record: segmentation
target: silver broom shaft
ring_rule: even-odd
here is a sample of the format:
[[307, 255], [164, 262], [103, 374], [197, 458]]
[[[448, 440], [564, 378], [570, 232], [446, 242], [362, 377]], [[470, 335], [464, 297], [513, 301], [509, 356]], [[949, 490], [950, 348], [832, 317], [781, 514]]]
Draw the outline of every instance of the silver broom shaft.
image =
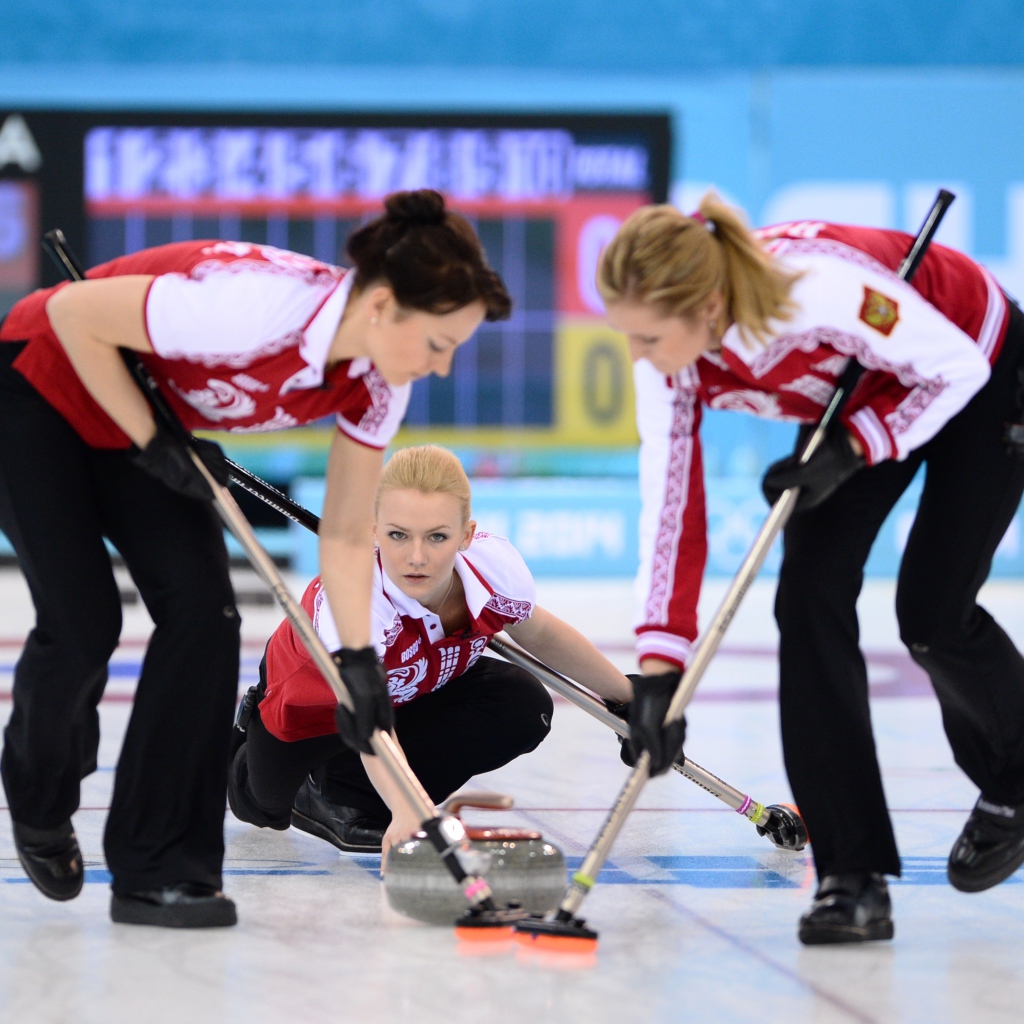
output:
[[[628, 724], [610, 711], [603, 702], [581, 685], [555, 671], [510, 641], [494, 637], [489, 641], [489, 647], [508, 661], [533, 674], [552, 690], [624, 738], [630, 737]], [[684, 757], [672, 765], [673, 769], [737, 812], [747, 817], [756, 825], [765, 825], [771, 816], [764, 806], [689, 759]]]

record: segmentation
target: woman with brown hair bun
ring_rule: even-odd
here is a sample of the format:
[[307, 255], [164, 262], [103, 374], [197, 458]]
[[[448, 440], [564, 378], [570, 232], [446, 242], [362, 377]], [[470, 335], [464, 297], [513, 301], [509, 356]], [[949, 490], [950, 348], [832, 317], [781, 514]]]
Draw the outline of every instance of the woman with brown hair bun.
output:
[[893, 928], [885, 875], [901, 873], [871, 732], [866, 667], [858, 644], [857, 599], [869, 550], [885, 518], [923, 464], [928, 475], [903, 558], [895, 602], [901, 638], [933, 681], [954, 758], [982, 793], [950, 855], [947, 874], [955, 888], [973, 893], [1000, 883], [1024, 863], [1024, 661], [1007, 635], [976, 601], [995, 552], [1024, 492], [1024, 458], [1019, 447], [1024, 318], [984, 268], [947, 247], [932, 244], [910, 286], [895, 274], [913, 239], [901, 232], [804, 221], [750, 232], [735, 211], [708, 195], [690, 217], [668, 206], [644, 208], [627, 220], [602, 256], [597, 279], [612, 325], [627, 334], [634, 363], [641, 451], [641, 566], [637, 584], [637, 648], [646, 681], [635, 685], [633, 747], [659, 740], [659, 724], [697, 637], [696, 607], [707, 550], [699, 428], [702, 404], [810, 425], [819, 421], [850, 358], [866, 370], [834, 428], [805, 466], [790, 457], [770, 467], [762, 485], [770, 503], [789, 487], [800, 487], [799, 503], [786, 528], [776, 603], [780, 640], [780, 708], [786, 769], [811, 840], [820, 885], [813, 905], [800, 921], [799, 938], [809, 944], [892, 938]]
[[[191, 241], [141, 251], [93, 268], [85, 280], [35, 292], [15, 305], [0, 329], [0, 521], [30, 585], [38, 618], [15, 671], [12, 710], [1, 763], [18, 855], [29, 877], [47, 897], [63, 900], [77, 896], [83, 881], [82, 857], [72, 827], [82, 777], [95, 769], [99, 703], [121, 627], [120, 601], [103, 538], [120, 550], [156, 626], [145, 660], [117, 772], [104, 845], [112, 880], [111, 915], [116, 922], [191, 927], [234, 924], [236, 908], [220, 891], [230, 727], [238, 676], [239, 626], [222, 532], [206, 483], [154, 415], [119, 357], [118, 348], [136, 350], [185, 426], [241, 432], [276, 430], [335, 415], [337, 424], [330, 451], [320, 542], [323, 576], [341, 642], [341, 674], [355, 703], [355, 714], [342, 719], [346, 741], [362, 751], [373, 728], [392, 726], [385, 674], [370, 643], [370, 600], [373, 570], [369, 520], [384, 450], [403, 418], [412, 381], [432, 373], [447, 375], [454, 353], [483, 321], [507, 318], [511, 301], [469, 224], [430, 189], [388, 196], [384, 213], [352, 234], [348, 248], [354, 267], [348, 271], [273, 247], [229, 241]], [[203, 441], [203, 457], [218, 480], [227, 481], [220, 448]]]

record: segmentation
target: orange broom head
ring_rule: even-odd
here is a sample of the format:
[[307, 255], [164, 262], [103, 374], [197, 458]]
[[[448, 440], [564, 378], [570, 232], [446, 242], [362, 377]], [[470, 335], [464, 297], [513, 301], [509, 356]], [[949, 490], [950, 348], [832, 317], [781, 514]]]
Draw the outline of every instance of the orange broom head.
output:
[[540, 949], [547, 951], [571, 953], [575, 954], [592, 952], [596, 951], [598, 941], [596, 936], [592, 938], [569, 935], [537, 934], [516, 932], [515, 937], [517, 942], [529, 948]]
[[461, 959], [481, 959], [506, 957], [518, 951], [519, 947], [512, 939], [502, 942], [469, 942], [455, 941], [455, 955]]
[[486, 927], [475, 926], [469, 927], [455, 926], [455, 936], [458, 941], [480, 944], [488, 944], [512, 941], [513, 935], [512, 924], [505, 924]]
[[568, 920], [550, 919], [533, 917], [515, 925], [515, 937], [518, 942], [529, 948], [572, 953], [592, 953], [597, 949], [598, 932], [586, 927], [584, 920], [573, 918]]
[[517, 942], [512, 944], [515, 952], [515, 963], [559, 972], [592, 970], [598, 966], [598, 955], [596, 950], [584, 952], [577, 951], [569, 952], [563, 946], [554, 951], [538, 948], [534, 945], [528, 946]]

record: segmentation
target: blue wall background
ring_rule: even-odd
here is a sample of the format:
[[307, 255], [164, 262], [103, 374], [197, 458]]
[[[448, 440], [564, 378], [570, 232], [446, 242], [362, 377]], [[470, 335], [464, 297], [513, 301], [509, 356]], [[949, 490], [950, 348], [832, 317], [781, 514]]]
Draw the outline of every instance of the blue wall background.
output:
[[4, 32], [0, 40], [0, 61], [110, 62], [131, 64], [241, 61], [267, 63], [370, 64], [441, 67], [505, 66], [601, 72], [614, 68], [645, 73], [774, 66], [1019, 64], [1024, 40], [1020, 4], [1011, 0], [701, 0], [647, 0], [641, 6], [598, 0], [356, 0], [300, 5], [271, 0], [130, 0], [63, 0], [8, 0], [0, 7]]
[[[689, 209], [708, 186], [747, 209], [755, 224], [806, 217], [914, 228], [940, 183], [960, 196], [938, 237], [985, 262], [1009, 291], [1024, 297], [1024, 7], [1009, 0], [700, 0], [650, 0], [638, 6], [603, 0], [379, 0], [304, 5], [258, 0], [208, 2], [0, 0], [0, 107], [172, 107], [254, 109], [669, 111], [674, 122], [673, 200]], [[723, 526], [717, 571], [725, 571], [762, 513], [755, 483], [766, 462], [791, 445], [792, 429], [719, 412], [706, 419], [709, 470], [715, 479]], [[875, 570], [891, 573], [913, 502], [908, 498], [876, 548]], [[1024, 574], [1018, 522], [997, 562], [1003, 572]]]

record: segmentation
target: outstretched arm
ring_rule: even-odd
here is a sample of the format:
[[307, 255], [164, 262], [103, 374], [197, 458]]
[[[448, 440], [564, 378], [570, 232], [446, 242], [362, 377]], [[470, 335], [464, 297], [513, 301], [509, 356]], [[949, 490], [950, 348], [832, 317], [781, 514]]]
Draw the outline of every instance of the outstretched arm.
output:
[[531, 617], [505, 630], [521, 646], [550, 667], [584, 685], [602, 697], [621, 704], [632, 700], [632, 688], [627, 678], [578, 631], [543, 608], [535, 606]]
[[[414, 810], [409, 806], [397, 785], [384, 768], [377, 757], [363, 754], [361, 760], [371, 782], [382, 799], [392, 812], [392, 820], [383, 837], [382, 846], [381, 875], [385, 874], [388, 852], [392, 846], [403, 842], [414, 834], [420, 828], [422, 823]], [[392, 732], [391, 737], [400, 749], [396, 735]]]

